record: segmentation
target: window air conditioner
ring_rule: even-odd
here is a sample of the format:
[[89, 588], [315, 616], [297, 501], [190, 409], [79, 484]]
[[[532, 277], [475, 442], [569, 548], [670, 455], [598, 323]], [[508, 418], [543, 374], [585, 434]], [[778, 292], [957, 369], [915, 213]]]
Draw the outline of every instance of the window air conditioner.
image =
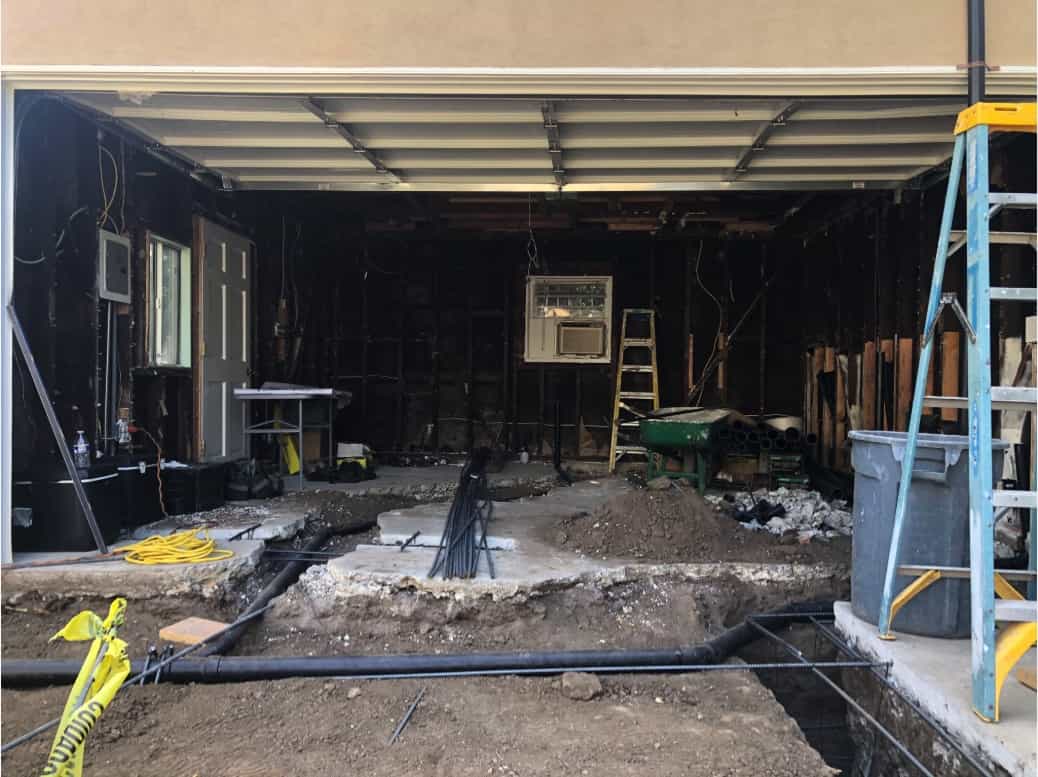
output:
[[612, 281], [611, 276], [531, 276], [527, 278], [524, 361], [535, 363], [609, 363], [611, 359]]

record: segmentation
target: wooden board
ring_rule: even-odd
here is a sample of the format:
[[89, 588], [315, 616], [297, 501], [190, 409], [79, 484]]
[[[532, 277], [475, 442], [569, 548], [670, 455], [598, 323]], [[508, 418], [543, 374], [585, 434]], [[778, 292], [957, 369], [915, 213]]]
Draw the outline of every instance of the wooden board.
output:
[[861, 393], [862, 401], [861, 420], [862, 428], [867, 430], [876, 429], [876, 387], [877, 347], [875, 341], [864, 342], [861, 378], [862, 382]]
[[[942, 334], [941, 341], [941, 396], [960, 396], [960, 355], [961, 333], [956, 331], [947, 331]], [[943, 421], [956, 422], [959, 417], [959, 410], [955, 408], [941, 408], [941, 415]]]
[[835, 404], [834, 457], [834, 467], [838, 469], [846, 469], [848, 465], [847, 458], [847, 450], [845, 444], [847, 432], [847, 391], [846, 380], [841, 357], [837, 355], [835, 366], [836, 377]]
[[913, 353], [914, 339], [901, 337], [897, 345], [897, 356], [898, 360], [895, 404], [896, 410], [896, 430], [901, 431], [907, 431], [908, 418], [911, 406], [913, 390]]
[[[834, 461], [833, 452], [835, 429], [835, 418], [832, 407], [820, 394], [819, 401], [822, 406], [822, 428], [819, 436], [822, 442], [821, 462], [826, 466], [832, 466]], [[835, 350], [831, 347], [826, 347], [824, 350], [823, 373], [835, 373]]]
[[818, 379], [818, 374], [823, 371], [824, 363], [824, 349], [821, 347], [815, 347], [811, 355], [810, 376], [811, 407], [812, 409], [810, 430], [821, 440], [820, 415], [820, 404], [821, 400], [819, 392]]
[[[894, 419], [892, 413], [883, 404], [882, 384], [879, 382], [880, 390], [877, 395], [878, 417], [877, 429], [889, 430], [893, 429]], [[879, 348], [882, 364], [891, 365], [894, 363], [894, 342], [892, 338], [881, 339]]]
[[189, 645], [196, 644], [226, 628], [230, 624], [192, 616], [170, 625], [162, 628], [159, 633], [160, 640], [175, 643]]

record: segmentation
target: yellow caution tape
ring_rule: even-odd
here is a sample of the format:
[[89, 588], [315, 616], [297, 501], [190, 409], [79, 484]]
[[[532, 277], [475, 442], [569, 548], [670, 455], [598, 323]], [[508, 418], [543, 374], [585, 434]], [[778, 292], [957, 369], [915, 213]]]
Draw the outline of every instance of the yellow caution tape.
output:
[[124, 559], [130, 563], [146, 565], [213, 562], [228, 559], [234, 556], [233, 550], [216, 549], [216, 541], [209, 536], [208, 530], [201, 531], [189, 530], [164, 536], [151, 536], [137, 543], [117, 549], [117, 552], [125, 554]]
[[41, 775], [63, 777], [81, 777], [85, 740], [105, 709], [109, 705], [129, 673], [131, 666], [126, 651], [126, 643], [115, 635], [124, 622], [126, 599], [118, 598], [111, 603], [107, 618], [103, 621], [93, 612], [85, 611], [74, 616], [51, 640], [83, 641], [92, 640], [92, 644], [67, 700], [50, 753]]

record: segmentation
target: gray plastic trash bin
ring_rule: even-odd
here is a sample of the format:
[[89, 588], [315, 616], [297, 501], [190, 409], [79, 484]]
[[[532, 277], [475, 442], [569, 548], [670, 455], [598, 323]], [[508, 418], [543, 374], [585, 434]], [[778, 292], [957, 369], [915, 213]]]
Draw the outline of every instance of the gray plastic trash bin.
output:
[[[968, 437], [920, 433], [902, 539], [900, 564], [969, 567], [969, 526]], [[853, 468], [855, 472], [852, 586], [852, 610], [858, 618], [877, 624], [907, 435], [903, 432], [851, 431]], [[894, 620], [892, 630], [928, 636], [959, 638], [970, 636], [969, 580], [942, 579], [907, 603]], [[996, 481], [1001, 475], [1007, 443], [996, 439], [993, 445], [993, 475]], [[895, 594], [915, 579], [901, 576], [896, 578]]]

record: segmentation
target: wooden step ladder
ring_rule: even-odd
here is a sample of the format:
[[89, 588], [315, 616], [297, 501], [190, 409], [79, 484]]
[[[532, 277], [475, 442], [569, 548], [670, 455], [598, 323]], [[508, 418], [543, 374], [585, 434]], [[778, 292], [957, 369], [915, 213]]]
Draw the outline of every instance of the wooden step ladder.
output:
[[[631, 442], [637, 435], [638, 422], [652, 411], [659, 409], [659, 394], [654, 310], [633, 308], [623, 310], [619, 351], [616, 369], [616, 384], [613, 413], [609, 462], [609, 470], [613, 473], [618, 460], [626, 455], [641, 455], [647, 458], [649, 454], [643, 446]], [[629, 324], [634, 320], [648, 320], [648, 337], [629, 337]], [[643, 374], [651, 375], [651, 390], [645, 390], [646, 386], [629, 387], [630, 382]], [[642, 358], [635, 361], [628, 360], [636, 353], [643, 354]], [[649, 363], [644, 363], [646, 352]]]

